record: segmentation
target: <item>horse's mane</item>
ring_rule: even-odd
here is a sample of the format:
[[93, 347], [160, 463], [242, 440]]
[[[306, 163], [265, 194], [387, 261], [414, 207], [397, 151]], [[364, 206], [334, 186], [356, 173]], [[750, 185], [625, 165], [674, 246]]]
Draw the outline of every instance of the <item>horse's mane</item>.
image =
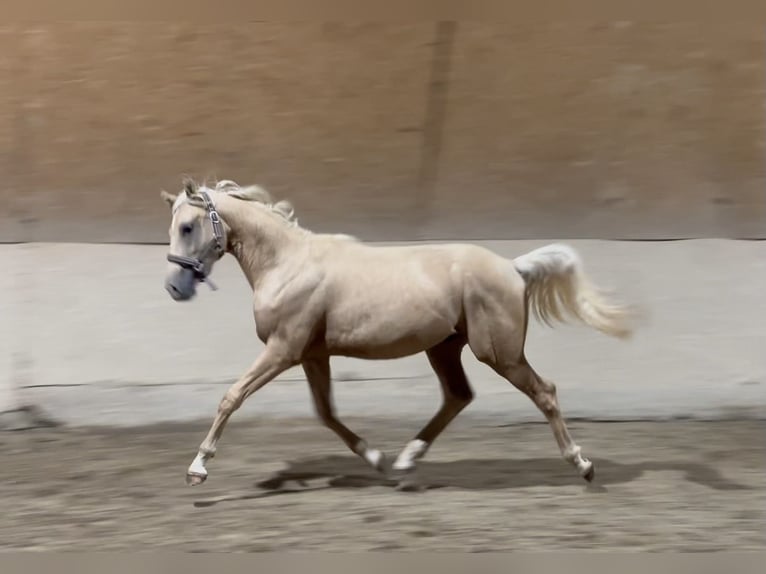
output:
[[[288, 225], [311, 235], [309, 230], [300, 226], [292, 203], [287, 200], [275, 201], [267, 190], [257, 185], [242, 186], [231, 180], [220, 180], [212, 184], [203, 183], [199, 185], [189, 178], [184, 178], [184, 190], [176, 199], [176, 206], [185, 200], [199, 206], [204, 206], [203, 199], [196, 193], [199, 189], [225, 194], [243, 201], [256, 203], [265, 209], [276, 215]], [[326, 237], [347, 241], [358, 241], [355, 237], [345, 234], [330, 234]]]
[[217, 182], [214, 187], [215, 191], [225, 193], [230, 196], [246, 201], [256, 202], [264, 206], [281, 217], [290, 224], [297, 226], [298, 222], [293, 205], [290, 201], [286, 200], [275, 201], [269, 192], [265, 189], [257, 185], [242, 186], [231, 180], [222, 180]]
[[280, 217], [291, 226], [298, 227], [298, 222], [293, 205], [287, 200], [275, 201], [267, 190], [257, 185], [242, 186], [231, 180], [221, 180], [211, 184], [204, 183], [200, 185], [190, 179], [184, 179], [184, 186], [185, 194], [189, 200], [202, 205], [201, 201], [197, 195], [197, 190], [201, 189], [218, 193], [222, 193], [241, 200], [257, 203]]

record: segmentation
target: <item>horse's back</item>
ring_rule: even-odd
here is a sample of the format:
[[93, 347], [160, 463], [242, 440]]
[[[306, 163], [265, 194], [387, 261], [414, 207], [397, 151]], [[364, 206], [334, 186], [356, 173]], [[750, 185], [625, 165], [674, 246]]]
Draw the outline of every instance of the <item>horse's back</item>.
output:
[[482, 246], [468, 243], [435, 243], [419, 245], [387, 245], [373, 246], [359, 242], [340, 242], [333, 251], [328, 251], [324, 264], [328, 273], [343, 291], [347, 288], [354, 290], [362, 289], [369, 295], [388, 296], [392, 288], [401, 295], [409, 291], [439, 292], [443, 297], [456, 290], [461, 292], [467, 280], [488, 284], [523, 287], [523, 281], [511, 261]]
[[321, 263], [324, 269], [327, 308], [326, 319], [326, 341], [330, 350], [355, 356], [401, 356], [433, 346], [458, 330], [464, 321], [466, 296], [470, 300], [483, 292], [491, 295], [504, 289], [514, 291], [514, 286], [523, 283], [513, 269], [512, 262], [482, 247], [468, 244], [440, 244], [393, 246], [369, 246], [359, 243], [343, 243]]

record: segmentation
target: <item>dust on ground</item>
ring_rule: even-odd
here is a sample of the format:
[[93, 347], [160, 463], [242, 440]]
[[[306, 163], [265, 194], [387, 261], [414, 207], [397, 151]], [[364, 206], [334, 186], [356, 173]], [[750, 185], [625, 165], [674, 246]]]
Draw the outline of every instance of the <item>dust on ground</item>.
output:
[[[595, 484], [589, 487], [559, 455], [549, 427], [543, 423], [500, 427], [470, 416], [455, 420], [420, 464], [419, 480], [429, 488], [422, 492], [399, 492], [389, 481], [370, 470], [315, 420], [299, 419], [248, 421], [233, 418], [225, 434], [205, 485], [187, 488], [183, 476], [209, 423], [128, 429], [48, 429], [2, 434], [0, 452], [6, 474], [0, 484], [0, 548], [38, 550], [142, 550], [162, 548], [186, 551], [411, 551], [606, 550], [621, 549], [663, 551], [763, 550], [766, 501], [766, 423], [757, 421], [592, 423], [570, 421], [570, 431], [597, 468]], [[418, 429], [418, 421], [348, 419], [348, 424], [392, 459]]]

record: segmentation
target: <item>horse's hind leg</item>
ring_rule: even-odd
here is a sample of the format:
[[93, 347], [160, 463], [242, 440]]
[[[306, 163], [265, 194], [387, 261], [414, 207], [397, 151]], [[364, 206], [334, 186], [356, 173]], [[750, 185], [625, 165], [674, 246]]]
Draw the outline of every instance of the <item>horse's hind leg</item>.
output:
[[358, 455], [379, 472], [384, 472], [385, 457], [379, 450], [368, 448], [366, 441], [353, 432], [338, 419], [332, 402], [330, 364], [329, 357], [314, 359], [302, 363], [312, 394], [317, 414], [326, 427], [335, 432], [351, 451]]
[[499, 304], [487, 303], [481, 299], [472, 300], [469, 308], [468, 319], [469, 346], [477, 358], [505, 378], [530, 398], [547, 419], [564, 458], [578, 469], [581, 476], [590, 482], [594, 476], [593, 463], [580, 455], [580, 448], [573, 440], [569, 432], [560, 408], [554, 383], [539, 376], [528, 363], [523, 352], [526, 336], [528, 318], [526, 313], [525, 302], [520, 298], [509, 297], [502, 300]]
[[529, 397], [548, 420], [564, 459], [576, 467], [582, 477], [589, 482], [594, 478], [594, 470], [593, 463], [581, 455], [581, 449], [574, 441], [569, 432], [558, 402], [555, 384], [539, 376], [523, 357], [520, 364], [505, 368], [498, 372]]
[[473, 399], [473, 394], [461, 362], [461, 352], [466, 342], [462, 336], [456, 334], [426, 351], [428, 359], [440, 382], [443, 394], [443, 402], [438, 411], [416, 436], [400, 453], [393, 465], [393, 470], [399, 474], [405, 476], [413, 472], [415, 468], [415, 461], [423, 457], [429, 447], [448, 425]]

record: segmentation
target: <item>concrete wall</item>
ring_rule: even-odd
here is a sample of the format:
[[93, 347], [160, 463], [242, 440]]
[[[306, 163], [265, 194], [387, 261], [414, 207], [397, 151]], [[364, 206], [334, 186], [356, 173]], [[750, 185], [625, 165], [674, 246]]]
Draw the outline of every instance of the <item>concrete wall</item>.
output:
[[[0, 274], [0, 340], [3, 348], [0, 354], [0, 413], [18, 408], [18, 402], [16, 394], [16, 386], [18, 382], [15, 378], [15, 370], [12, 363], [12, 350], [9, 342], [13, 340], [13, 323], [9, 318], [15, 313], [14, 306], [18, 299], [14, 292], [15, 280], [12, 273]], [[12, 265], [15, 269], [15, 257], [6, 252], [2, 262]]]
[[176, 25], [141, 23], [67, 23], [0, 27], [0, 199], [0, 241], [162, 242], [166, 239], [167, 213], [156, 198], [159, 187], [177, 189], [181, 173], [259, 182], [295, 203], [302, 222], [315, 229], [345, 231], [369, 239], [463, 238], [626, 237], [761, 237], [766, 229], [763, 112], [765, 90], [763, 29], [759, 22], [727, 21], [722, 25], [562, 22], [547, 24], [308, 24]]
[[[343, 231], [368, 239], [476, 239], [763, 237], [766, 229], [763, 111], [766, 81], [762, 24], [728, 19], [720, 25], [564, 21], [546, 24], [306, 24], [178, 25], [139, 23], [67, 23], [0, 26], [0, 242], [33, 242], [1, 249], [0, 302], [0, 412], [37, 402], [76, 422], [144, 421], [170, 416], [204, 415], [257, 351], [246, 288], [234, 269], [222, 272], [225, 291], [188, 306], [173, 305], [161, 290], [162, 247], [43, 245], [34, 242], [164, 243], [168, 212], [158, 199], [159, 188], [176, 189], [183, 174], [258, 182], [295, 203], [302, 224], [319, 231]], [[762, 244], [703, 242], [672, 245], [583, 244], [596, 272], [628, 289], [639, 287], [658, 322], [634, 345], [622, 346], [568, 330], [533, 334], [531, 343], [541, 367], [562, 382], [570, 412], [592, 415], [673, 414], [758, 406], [763, 398]], [[391, 377], [390, 389], [370, 394], [356, 383], [342, 386], [349, 405], [366, 413], [407, 408], [419, 414], [439, 397], [421, 358], [385, 364], [340, 363], [341, 378]], [[301, 377], [266, 392], [265, 413], [310, 408]], [[473, 365], [486, 408], [507, 416], [495, 381]], [[219, 342], [212, 360], [198, 350], [211, 338]], [[521, 397], [514, 416], [535, 416]], [[531, 243], [496, 244], [511, 254]], [[253, 348], [237, 346], [238, 336], [253, 341]]]
[[[37, 404], [48, 414], [69, 423], [125, 425], [211, 416], [227, 387], [250, 365], [262, 348], [255, 334], [249, 288], [233, 258], [228, 256], [216, 267], [215, 279], [221, 290], [212, 293], [201, 287], [198, 299], [182, 304], [173, 302], [163, 290], [164, 246], [49, 244], [0, 246], [0, 264], [13, 283], [0, 300], [12, 303], [0, 347], [15, 358], [11, 374], [19, 383], [18, 396], [26, 404]], [[530, 327], [528, 356], [537, 369], [557, 383], [565, 414], [603, 419], [682, 417], [766, 416], [766, 311], [762, 303], [766, 284], [766, 243], [720, 240], [673, 242], [574, 241], [595, 280], [627, 300], [646, 306], [650, 316], [631, 342], [616, 341], [579, 326]], [[402, 413], [425, 422], [440, 403], [438, 385], [423, 355], [392, 361], [333, 360], [337, 403], [342, 415], [383, 416]], [[543, 419], [526, 398], [465, 352], [464, 359], [478, 396], [469, 411], [495, 417], [498, 423]], [[290, 370], [250, 399], [239, 416], [313, 415], [308, 389], [300, 368]], [[483, 244], [509, 258], [540, 245], [542, 241], [496, 241]]]

